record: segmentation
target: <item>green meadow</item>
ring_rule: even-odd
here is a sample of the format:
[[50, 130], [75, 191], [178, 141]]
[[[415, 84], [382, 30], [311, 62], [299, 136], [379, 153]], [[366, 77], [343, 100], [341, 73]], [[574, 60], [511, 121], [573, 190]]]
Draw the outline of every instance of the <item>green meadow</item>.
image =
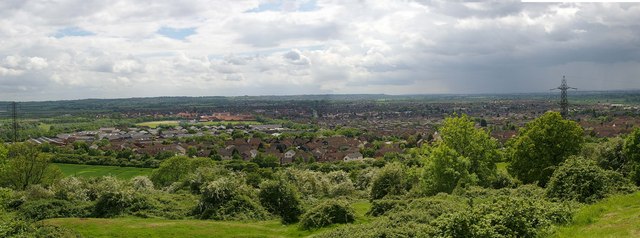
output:
[[640, 192], [628, 195], [616, 195], [594, 204], [585, 206], [578, 210], [575, 214], [572, 223], [567, 226], [559, 227], [556, 234], [551, 237], [572, 237], [583, 238], [598, 237], [640, 237]]
[[66, 164], [54, 163], [55, 166], [59, 167], [66, 176], [89, 177], [114, 176], [123, 179], [129, 179], [134, 177], [143, 175], [147, 176], [151, 174], [152, 168], [121, 167], [115, 166], [90, 165], [72, 164]]

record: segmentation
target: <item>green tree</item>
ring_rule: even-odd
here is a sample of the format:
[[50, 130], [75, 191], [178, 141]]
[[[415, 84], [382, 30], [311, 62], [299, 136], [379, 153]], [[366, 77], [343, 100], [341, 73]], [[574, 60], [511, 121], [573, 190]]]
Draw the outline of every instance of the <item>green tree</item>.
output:
[[451, 193], [453, 190], [459, 183], [469, 181], [470, 177], [469, 171], [471, 164], [470, 160], [466, 157], [462, 156], [457, 152], [441, 142], [430, 154], [429, 159], [424, 171], [425, 184], [425, 193], [431, 195], [441, 192]]
[[40, 153], [40, 149], [35, 146], [24, 143], [11, 144], [7, 149], [6, 158], [6, 164], [2, 167], [3, 171], [0, 171], [1, 184], [5, 184], [22, 190], [31, 185], [43, 183], [50, 183], [62, 177], [62, 173], [59, 168], [55, 166], [51, 166], [50, 155]]
[[196, 147], [190, 146], [187, 149], [187, 156], [190, 157], [196, 157], [198, 153], [198, 151]]
[[252, 160], [251, 158], [251, 162], [258, 164], [260, 168], [274, 168], [278, 166], [279, 164], [279, 160], [275, 155], [269, 154], [263, 155], [262, 153], [258, 153]]
[[624, 142], [623, 149], [623, 153], [631, 160], [636, 162], [640, 162], [640, 128], [635, 128], [626, 138]]
[[191, 166], [188, 157], [182, 156], [174, 156], [162, 162], [159, 167], [153, 171], [150, 177], [154, 184], [161, 186], [165, 186], [169, 185], [174, 182], [177, 182], [185, 178], [191, 170]]
[[282, 180], [273, 181], [266, 181], [260, 184], [260, 191], [258, 195], [260, 202], [265, 209], [271, 213], [280, 216], [283, 224], [288, 224], [297, 222], [302, 212], [300, 199], [297, 191], [294, 186], [291, 185]]
[[533, 183], [538, 182], [539, 185], [545, 186], [557, 166], [572, 155], [576, 155], [580, 150], [584, 141], [583, 134], [583, 130], [576, 122], [563, 119], [559, 112], [548, 112], [540, 117], [526, 124], [526, 126], [519, 131], [518, 136], [510, 141], [510, 156], [511, 162], [508, 168], [509, 172], [524, 183]]
[[640, 185], [640, 128], [635, 128], [625, 139], [623, 147], [622, 152], [624, 156], [628, 161], [627, 167], [630, 171], [629, 176], [637, 185]]
[[454, 116], [445, 119], [439, 131], [442, 139], [440, 143], [456, 152], [461, 156], [465, 157], [469, 160], [470, 164], [468, 168], [468, 174], [477, 176], [479, 184], [486, 187], [490, 185], [495, 178], [497, 173], [497, 169], [495, 164], [500, 158], [498, 151], [498, 142], [493, 138], [491, 138], [489, 132], [483, 129], [479, 129], [475, 127], [475, 123], [466, 115], [458, 116]]

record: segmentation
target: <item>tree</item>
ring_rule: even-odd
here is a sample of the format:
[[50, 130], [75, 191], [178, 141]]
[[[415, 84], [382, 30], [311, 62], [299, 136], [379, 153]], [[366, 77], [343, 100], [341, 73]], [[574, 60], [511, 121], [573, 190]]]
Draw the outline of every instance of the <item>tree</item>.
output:
[[190, 157], [196, 157], [198, 155], [198, 151], [196, 147], [190, 146], [187, 149], [187, 156]]
[[51, 165], [50, 157], [45, 154], [41, 154], [38, 147], [23, 143], [11, 144], [7, 149], [6, 157], [7, 157], [5, 165], [1, 167], [0, 175], [2, 179], [0, 182], [21, 190], [25, 189], [30, 185], [44, 183], [50, 183], [62, 177], [62, 173], [59, 168]]
[[583, 130], [576, 122], [563, 119], [559, 112], [548, 112], [543, 115], [528, 123], [519, 131], [518, 136], [510, 141], [510, 149], [509, 154], [511, 162], [507, 170], [524, 183], [533, 183], [538, 182], [539, 185], [545, 186], [557, 166], [564, 161], [571, 155], [576, 155], [580, 150], [584, 141], [583, 134]]
[[457, 116], [456, 115], [445, 119], [442, 126], [439, 131], [442, 139], [440, 143], [456, 152], [460, 156], [466, 157], [470, 163], [468, 170], [469, 175], [475, 174], [478, 179], [479, 184], [486, 187], [490, 185], [495, 178], [497, 173], [497, 169], [495, 163], [499, 160], [500, 156], [497, 149], [498, 145], [497, 141], [489, 135], [489, 132], [483, 129], [475, 128], [475, 124], [467, 115]]
[[625, 139], [622, 151], [623, 154], [628, 161], [628, 167], [630, 171], [630, 178], [638, 185], [640, 185], [640, 128], [635, 128]]
[[483, 127], [487, 127], [487, 122], [483, 117], [480, 121], [480, 126]]
[[190, 171], [191, 166], [188, 157], [182, 156], [174, 156], [162, 162], [158, 168], [153, 171], [151, 175], [151, 179], [156, 185], [165, 186], [169, 185], [174, 182], [180, 181], [186, 177]]
[[636, 162], [640, 162], [640, 128], [635, 128], [626, 138], [624, 142], [623, 149], [623, 153], [631, 160]]
[[266, 181], [260, 184], [260, 191], [258, 195], [260, 202], [265, 209], [271, 213], [280, 216], [283, 224], [288, 224], [297, 222], [302, 212], [300, 199], [297, 191], [294, 186], [291, 185], [282, 180], [276, 181]]
[[271, 154], [263, 155], [262, 153], [258, 153], [252, 160], [251, 158], [251, 162], [258, 164], [260, 168], [274, 168], [278, 166], [279, 164], [279, 160], [276, 156]]
[[430, 154], [429, 161], [425, 169], [425, 194], [434, 195], [441, 192], [451, 193], [456, 186], [461, 182], [469, 181], [470, 177], [469, 173], [471, 162], [467, 157], [462, 156], [454, 150], [441, 142]]

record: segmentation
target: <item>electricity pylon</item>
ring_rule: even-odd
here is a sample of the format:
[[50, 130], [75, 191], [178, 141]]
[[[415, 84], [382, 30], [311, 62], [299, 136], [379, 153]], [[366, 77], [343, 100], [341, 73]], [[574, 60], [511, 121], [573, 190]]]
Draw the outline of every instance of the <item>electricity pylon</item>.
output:
[[556, 90], [556, 89], [560, 90], [561, 94], [560, 104], [561, 108], [561, 114], [564, 118], [568, 116], [568, 102], [567, 91], [570, 89], [578, 90], [576, 89], [578, 88], [570, 87], [567, 84], [566, 78], [567, 77], [563, 76], [561, 84], [559, 87], [551, 89], [549, 90]]

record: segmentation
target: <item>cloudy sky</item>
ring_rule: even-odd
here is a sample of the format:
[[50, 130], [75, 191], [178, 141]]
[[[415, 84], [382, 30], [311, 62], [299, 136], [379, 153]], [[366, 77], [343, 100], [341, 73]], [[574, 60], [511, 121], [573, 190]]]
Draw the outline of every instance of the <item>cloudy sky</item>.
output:
[[363, 0], [299, 0], [234, 1], [200, 0], [185, 1], [165, 0], [1, 0], [0, 5], [0, 100], [37, 100], [163, 96], [264, 95], [371, 93], [402, 94], [543, 92], [559, 84], [562, 75], [567, 75], [570, 84], [582, 90], [640, 89], [640, 4], [628, 3], [578, 4], [549, 4], [508, 1], [456, 3], [436, 0], [397, 1]]

